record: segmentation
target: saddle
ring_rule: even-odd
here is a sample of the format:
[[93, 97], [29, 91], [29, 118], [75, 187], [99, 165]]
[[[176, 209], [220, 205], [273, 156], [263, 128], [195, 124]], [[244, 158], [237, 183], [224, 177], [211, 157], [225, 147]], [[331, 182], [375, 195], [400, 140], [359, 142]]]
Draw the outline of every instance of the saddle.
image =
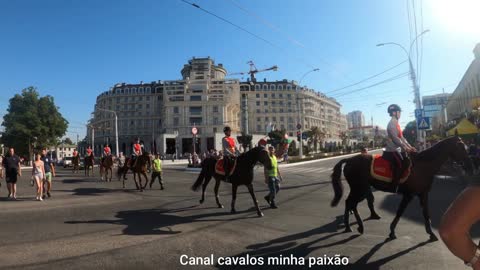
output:
[[[383, 159], [382, 155], [372, 155], [371, 171], [370, 169], [372, 177], [378, 180], [385, 182], [392, 182], [393, 175], [392, 171], [391, 164], [388, 160], [384, 159]], [[408, 168], [404, 168], [400, 179], [400, 183], [404, 183], [410, 175], [412, 165], [410, 161], [410, 164]]]
[[[222, 159], [217, 160], [215, 167], [215, 172], [220, 175], [225, 176], [224, 165], [224, 158], [220, 158]], [[230, 176], [232, 175], [236, 168], [237, 163], [237, 159], [236, 158], [233, 160], [233, 164], [231, 165], [230, 172]]]

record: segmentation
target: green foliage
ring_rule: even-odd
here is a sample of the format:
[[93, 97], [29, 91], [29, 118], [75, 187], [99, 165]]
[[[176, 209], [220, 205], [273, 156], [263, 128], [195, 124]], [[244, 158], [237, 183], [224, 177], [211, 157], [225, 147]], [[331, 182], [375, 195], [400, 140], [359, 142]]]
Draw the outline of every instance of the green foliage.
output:
[[284, 129], [280, 130], [276, 130], [272, 131], [267, 135], [270, 137], [270, 140], [268, 140], [268, 143], [275, 147], [279, 144], [282, 143], [288, 143], [288, 142], [284, 137], [286, 133], [286, 130]]
[[315, 126], [309, 130], [305, 131], [307, 138], [307, 143], [310, 149], [311, 148], [313, 143], [313, 149], [316, 150], [318, 149], [318, 144], [322, 142], [325, 137], [325, 133], [321, 131], [321, 129]]
[[54, 98], [51, 96], [40, 97], [35, 87], [29, 87], [22, 90], [22, 94], [17, 94], [10, 99], [8, 108], [2, 124], [5, 128], [2, 138], [2, 142], [8, 147], [14, 147], [19, 155], [25, 155], [33, 150], [31, 148], [34, 144], [38, 148], [56, 144], [58, 138], [64, 135], [67, 129], [68, 122], [60, 113], [54, 103]]
[[74, 144], [72, 140], [71, 139], [67, 137], [68, 138], [65, 138], [62, 142], [65, 144], [73, 145]]
[[299, 154], [298, 152], [299, 152], [296, 145], [296, 141], [294, 139], [290, 144], [288, 150], [288, 155], [291, 156], [295, 156]]
[[242, 133], [242, 135], [237, 137], [238, 142], [243, 146], [241, 147], [247, 148], [251, 146], [253, 136], [249, 134], [246, 134]]

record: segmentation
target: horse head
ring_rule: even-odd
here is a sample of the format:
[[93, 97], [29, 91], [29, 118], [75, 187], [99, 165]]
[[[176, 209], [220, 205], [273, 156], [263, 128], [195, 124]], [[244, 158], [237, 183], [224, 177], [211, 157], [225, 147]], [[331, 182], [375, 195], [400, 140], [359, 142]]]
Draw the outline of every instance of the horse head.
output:
[[249, 157], [254, 164], [258, 162], [262, 163], [264, 166], [266, 168], [270, 170], [272, 168], [271, 159], [270, 159], [268, 151], [263, 147], [262, 146], [258, 146], [251, 149], [251, 150], [247, 152], [247, 155], [250, 154], [252, 155]]
[[457, 162], [462, 163], [465, 170], [468, 175], [472, 175], [473, 173], [473, 165], [471, 160], [468, 155], [465, 144], [464, 143], [460, 137], [456, 136], [451, 139], [452, 148], [453, 148], [450, 152], [450, 158]]

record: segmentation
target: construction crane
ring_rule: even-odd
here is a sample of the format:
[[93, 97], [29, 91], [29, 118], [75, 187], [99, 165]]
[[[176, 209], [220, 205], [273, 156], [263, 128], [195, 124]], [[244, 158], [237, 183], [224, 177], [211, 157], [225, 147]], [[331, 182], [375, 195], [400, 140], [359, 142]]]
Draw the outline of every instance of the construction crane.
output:
[[228, 74], [229, 75], [242, 75], [249, 74], [251, 82], [256, 82], [255, 74], [261, 72], [268, 71], [270, 70], [277, 71], [278, 67], [278, 66], [275, 65], [269, 68], [258, 70], [255, 65], [253, 61], [249, 61], [246, 63], [250, 65], [250, 71], [246, 72], [240, 72]]

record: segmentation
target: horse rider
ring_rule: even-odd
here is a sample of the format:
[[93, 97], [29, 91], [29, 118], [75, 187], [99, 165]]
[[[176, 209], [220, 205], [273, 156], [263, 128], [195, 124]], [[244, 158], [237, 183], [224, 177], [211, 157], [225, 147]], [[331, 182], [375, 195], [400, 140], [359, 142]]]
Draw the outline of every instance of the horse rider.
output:
[[110, 156], [111, 154], [111, 149], [108, 144], [104, 147], [103, 152], [103, 156], [101, 161], [103, 165], [103, 163], [106, 157]]
[[77, 149], [74, 149], [72, 156], [75, 157], [79, 154], [78, 153]]
[[140, 139], [138, 137], [135, 139], [135, 143], [133, 145], [132, 157], [132, 161], [131, 161], [130, 165], [135, 166], [136, 159], [143, 154], [143, 147], [140, 143]]
[[92, 146], [88, 146], [87, 150], [86, 148], [87, 156], [88, 157], [90, 157], [93, 151], [91, 147]]
[[[416, 152], [416, 149], [410, 145], [403, 135], [402, 130], [400, 126], [398, 121], [401, 115], [401, 108], [396, 104], [392, 104], [388, 107], [387, 111], [391, 117], [387, 127], [387, 132], [388, 136], [385, 150], [383, 154], [383, 158], [391, 162], [392, 170], [392, 175], [393, 173], [391, 191], [397, 193], [400, 180], [404, 169], [406, 169], [409, 165], [409, 159], [407, 153]], [[398, 148], [401, 148], [399, 153]]]
[[231, 129], [229, 126], [225, 126], [223, 132], [224, 130], [225, 137], [222, 138], [222, 145], [224, 165], [225, 176], [225, 180], [226, 182], [230, 182], [229, 176], [232, 164], [233, 164], [234, 160], [238, 154], [238, 152], [234, 138], [231, 137]]

